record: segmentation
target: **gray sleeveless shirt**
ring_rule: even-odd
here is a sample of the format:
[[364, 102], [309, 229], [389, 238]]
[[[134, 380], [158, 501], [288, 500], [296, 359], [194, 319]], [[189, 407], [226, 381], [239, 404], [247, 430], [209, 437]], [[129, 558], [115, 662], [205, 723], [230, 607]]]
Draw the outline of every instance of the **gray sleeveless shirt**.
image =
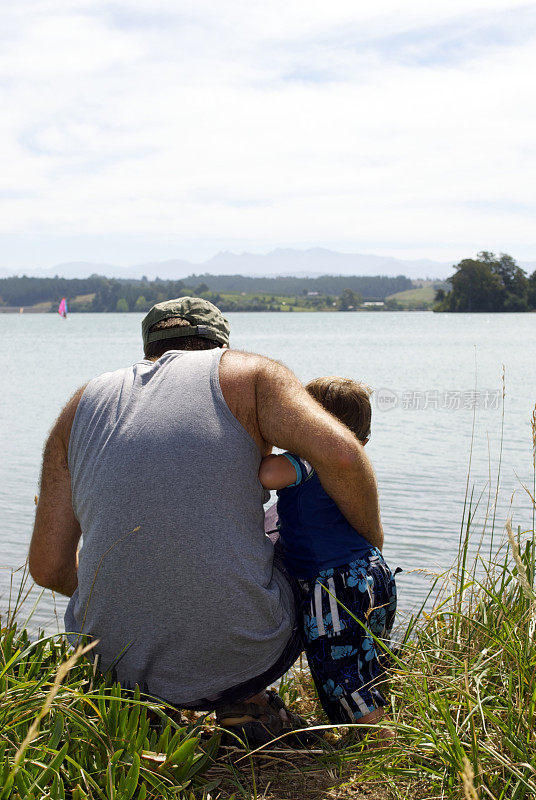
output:
[[294, 618], [293, 596], [286, 578], [273, 567], [273, 546], [263, 532], [263, 490], [258, 478], [260, 450], [229, 409], [220, 390], [218, 371], [223, 349], [197, 352], [169, 351], [154, 363], [144, 359], [131, 367], [102, 375], [89, 382], [79, 403], [71, 433], [68, 458], [72, 484], [72, 505], [81, 527], [84, 542], [79, 554], [78, 588], [69, 603], [65, 617], [66, 631], [87, 633], [100, 640], [96, 647], [102, 671], [113, 668], [124, 687], [138, 683], [144, 690], [178, 705], [209, 697], [262, 673], [278, 659], [291, 635]]

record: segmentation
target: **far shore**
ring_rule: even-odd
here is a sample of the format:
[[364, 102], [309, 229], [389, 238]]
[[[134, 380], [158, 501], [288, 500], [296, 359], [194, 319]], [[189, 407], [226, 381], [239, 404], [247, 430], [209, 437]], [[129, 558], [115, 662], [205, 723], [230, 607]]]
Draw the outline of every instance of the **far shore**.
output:
[[36, 306], [0, 306], [0, 313], [45, 313], [49, 313], [51, 310], [52, 304], [40, 304]]

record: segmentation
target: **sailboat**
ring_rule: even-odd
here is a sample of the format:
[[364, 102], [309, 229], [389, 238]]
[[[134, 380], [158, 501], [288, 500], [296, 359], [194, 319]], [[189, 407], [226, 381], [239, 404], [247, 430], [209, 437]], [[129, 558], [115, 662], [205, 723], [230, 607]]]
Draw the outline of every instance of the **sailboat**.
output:
[[58, 313], [63, 319], [67, 318], [67, 304], [66, 299], [67, 298], [63, 297], [59, 305], [58, 309]]

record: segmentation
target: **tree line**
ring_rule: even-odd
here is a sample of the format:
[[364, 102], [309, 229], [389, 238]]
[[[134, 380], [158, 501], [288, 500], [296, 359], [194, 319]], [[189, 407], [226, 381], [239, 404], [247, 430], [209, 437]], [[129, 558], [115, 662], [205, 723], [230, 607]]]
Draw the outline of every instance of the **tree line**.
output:
[[200, 282], [206, 284], [209, 290], [219, 292], [234, 292], [259, 293], [288, 296], [297, 296], [311, 292], [317, 292], [321, 295], [340, 296], [346, 288], [367, 299], [376, 300], [383, 300], [390, 295], [413, 288], [412, 280], [402, 275], [393, 277], [387, 276], [357, 276], [325, 275], [313, 278], [288, 276], [266, 277], [256, 277], [236, 275], [225, 275], [195, 274], [183, 279], [190, 285], [195, 285]]
[[529, 276], [516, 262], [512, 256], [504, 253], [497, 255], [488, 251], [478, 253], [476, 259], [464, 259], [455, 266], [456, 273], [446, 280], [451, 286], [451, 290], [447, 292], [441, 289], [436, 292], [434, 311], [461, 312], [523, 312], [536, 310], [536, 270]]
[[[42, 303], [56, 303], [66, 296], [70, 311], [116, 312], [145, 311], [156, 303], [169, 298], [188, 294], [205, 296], [225, 311], [246, 310], [281, 310], [281, 297], [289, 298], [287, 305], [315, 309], [335, 307], [339, 310], [355, 310], [363, 298], [382, 299], [387, 295], [412, 287], [411, 280], [401, 275], [395, 278], [359, 276], [324, 276], [320, 278], [251, 278], [239, 276], [190, 276], [182, 280], [171, 281], [142, 279], [138, 280], [116, 279], [93, 275], [85, 279], [14, 277], [0, 279], [0, 306], [32, 306]], [[225, 296], [225, 292], [234, 293], [233, 297]]]

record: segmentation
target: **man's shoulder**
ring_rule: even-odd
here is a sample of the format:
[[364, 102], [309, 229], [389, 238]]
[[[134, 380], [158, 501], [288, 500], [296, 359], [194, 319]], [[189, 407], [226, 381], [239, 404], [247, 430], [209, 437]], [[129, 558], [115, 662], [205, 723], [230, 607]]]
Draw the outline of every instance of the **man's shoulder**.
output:
[[231, 411], [257, 444], [263, 455], [268, 452], [266, 443], [260, 431], [258, 415], [259, 411], [258, 388], [262, 382], [262, 378], [271, 363], [270, 359], [258, 354], [237, 350], [226, 350], [222, 356], [219, 369], [219, 379], [221, 391]]
[[229, 349], [225, 351], [221, 359], [220, 366], [220, 379], [223, 377], [233, 384], [243, 384], [245, 381], [253, 387], [259, 379], [264, 377], [278, 367], [278, 363], [267, 357], [259, 354], [245, 351]]
[[267, 380], [280, 379], [285, 377], [289, 374], [289, 370], [285, 365], [278, 361], [260, 354], [246, 351], [229, 349], [224, 352], [221, 361], [222, 368], [253, 379], [262, 379]]
[[254, 370], [262, 367], [272, 362], [272, 360], [263, 355], [247, 351], [231, 349], [225, 349], [222, 358], [222, 363], [232, 364], [234, 366], [248, 370]]
[[219, 366], [219, 376], [221, 388], [225, 392], [230, 392], [234, 395], [250, 394], [254, 397], [257, 377], [263, 357], [256, 354], [238, 350], [225, 350], [221, 358]]

